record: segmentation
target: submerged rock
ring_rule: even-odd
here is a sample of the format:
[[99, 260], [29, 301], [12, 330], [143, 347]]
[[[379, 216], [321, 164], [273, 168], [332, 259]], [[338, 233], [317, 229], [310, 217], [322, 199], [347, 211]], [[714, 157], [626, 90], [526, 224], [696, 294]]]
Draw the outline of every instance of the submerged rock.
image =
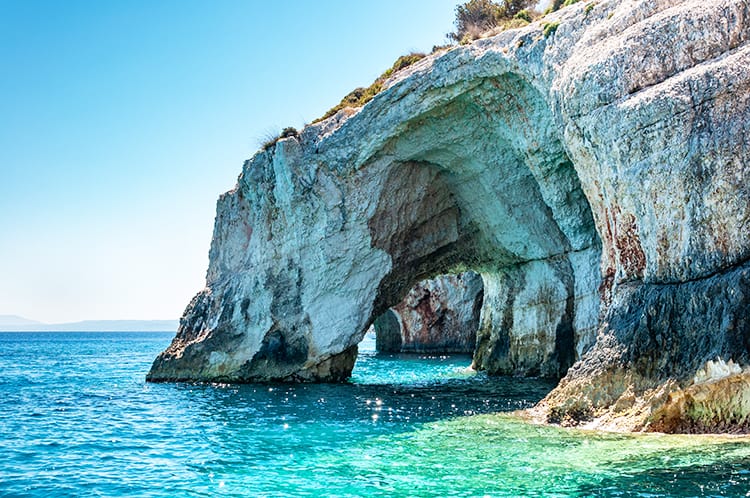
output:
[[[236, 188], [219, 198], [206, 287], [188, 306], [173, 344], [154, 361], [148, 380], [258, 381], [263, 380], [338, 380], [347, 377], [356, 356], [356, 346], [374, 319], [401, 301], [414, 284], [428, 277], [471, 269], [481, 274], [485, 285], [475, 367], [497, 373], [563, 376], [563, 381], [537, 408], [550, 421], [611, 424], [630, 429], [652, 427], [672, 392], [690, 392], [697, 371], [714, 358], [750, 365], [750, 141], [750, 6], [746, 0], [650, 0], [578, 2], [531, 25], [428, 57], [394, 76], [371, 102], [359, 110], [346, 110], [260, 152], [245, 163]], [[720, 416], [699, 419], [705, 431], [734, 423]], [[557, 23], [556, 30], [544, 29], [544, 23]]]

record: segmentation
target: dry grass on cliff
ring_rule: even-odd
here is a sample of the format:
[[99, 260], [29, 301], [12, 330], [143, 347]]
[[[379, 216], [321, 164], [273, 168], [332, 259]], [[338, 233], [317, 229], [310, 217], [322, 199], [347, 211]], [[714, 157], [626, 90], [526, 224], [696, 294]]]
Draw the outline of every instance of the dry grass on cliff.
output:
[[[496, 35], [508, 30], [524, 27], [531, 22], [524, 17], [518, 17], [504, 21], [491, 29], [482, 33], [475, 38], [466, 41], [462, 41], [462, 44], [468, 43], [477, 39], [488, 38]], [[532, 19], [530, 13], [528, 19]]]
[[[551, 12], [576, 3], [582, 0], [555, 0], [549, 8], [542, 14], [534, 10], [524, 9], [517, 12], [511, 17], [495, 16], [491, 28], [487, 29], [487, 24], [478, 23], [474, 25], [468, 24], [463, 27], [464, 31], [459, 30], [455, 33], [449, 33], [448, 37], [457, 40], [461, 44], [468, 44], [477, 39], [491, 37], [507, 30], [523, 27]], [[358, 87], [346, 95], [339, 103], [313, 122], [317, 123], [331, 117], [341, 110], [347, 108], [358, 108], [363, 106], [382, 91], [384, 83], [397, 72], [428, 56], [423, 53], [414, 52], [398, 58], [391, 67], [384, 72], [368, 87]], [[551, 36], [560, 23], [554, 23], [544, 23], [543, 28], [545, 37]], [[455, 45], [434, 46], [432, 53], [449, 48]], [[593, 2], [588, 5], [586, 10], [587, 14], [597, 4]], [[499, 9], [501, 7], [488, 0], [484, 0], [485, 4], [490, 4]]]
[[293, 137], [297, 137], [299, 134], [297, 130], [293, 127], [288, 127], [283, 129], [280, 133], [272, 130], [266, 131], [258, 140], [259, 146], [264, 150], [268, 150], [272, 148], [279, 140], [286, 138]]
[[360, 107], [364, 105], [382, 90], [385, 81], [399, 71], [426, 57], [426, 54], [414, 52], [398, 58], [391, 67], [384, 72], [368, 87], [360, 87], [353, 90], [342, 99], [340, 103], [330, 109], [321, 117], [315, 120], [314, 123], [327, 119], [346, 107]]

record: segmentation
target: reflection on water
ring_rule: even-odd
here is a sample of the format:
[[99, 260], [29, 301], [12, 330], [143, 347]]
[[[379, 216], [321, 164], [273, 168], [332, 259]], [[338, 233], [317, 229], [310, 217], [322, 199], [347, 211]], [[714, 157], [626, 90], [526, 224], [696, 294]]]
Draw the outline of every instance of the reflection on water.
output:
[[171, 334], [0, 334], [0, 496], [604, 496], [745, 496], [750, 488], [750, 445], [742, 438], [612, 435], [529, 425], [509, 415], [496, 414], [532, 405], [553, 387], [546, 381], [489, 377], [466, 371], [471, 359], [465, 356], [433, 357], [378, 355], [365, 343], [351, 383], [342, 385], [240, 385], [145, 384], [143, 380], [152, 359], [171, 340]]

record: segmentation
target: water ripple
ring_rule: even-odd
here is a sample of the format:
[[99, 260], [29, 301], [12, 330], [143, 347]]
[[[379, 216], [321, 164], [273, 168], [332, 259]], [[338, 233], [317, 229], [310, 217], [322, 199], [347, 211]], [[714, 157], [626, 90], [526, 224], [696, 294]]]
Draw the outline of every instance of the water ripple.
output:
[[750, 445], [743, 439], [614, 436], [532, 426], [511, 417], [493, 414], [531, 406], [553, 387], [545, 381], [486, 377], [468, 372], [469, 357], [377, 355], [374, 351], [362, 352], [351, 383], [340, 385], [244, 385], [144, 384], [144, 376], [156, 354], [168, 344], [172, 334], [0, 334], [0, 496], [150, 496], [157, 497], [240, 496], [656, 496], [744, 496], [750, 486]]

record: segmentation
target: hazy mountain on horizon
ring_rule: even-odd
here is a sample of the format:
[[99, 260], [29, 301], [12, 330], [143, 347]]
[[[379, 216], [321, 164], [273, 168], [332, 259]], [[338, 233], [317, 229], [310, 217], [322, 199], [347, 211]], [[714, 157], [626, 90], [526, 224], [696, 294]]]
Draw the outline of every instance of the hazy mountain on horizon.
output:
[[0, 327], [5, 326], [12, 326], [25, 325], [40, 324], [41, 322], [36, 321], [25, 318], [17, 315], [0, 315]]
[[75, 322], [50, 324], [40, 322], [15, 315], [0, 315], [0, 331], [36, 332], [55, 331], [108, 332], [112, 331], [135, 332], [166, 331], [177, 331], [179, 320], [87, 320]]

